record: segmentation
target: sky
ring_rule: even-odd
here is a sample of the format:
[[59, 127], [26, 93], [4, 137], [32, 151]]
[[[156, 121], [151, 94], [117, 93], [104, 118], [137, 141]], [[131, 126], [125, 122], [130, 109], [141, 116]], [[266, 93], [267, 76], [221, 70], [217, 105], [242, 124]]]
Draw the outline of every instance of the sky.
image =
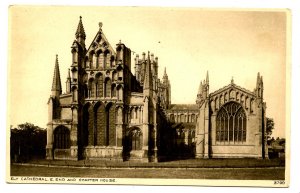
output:
[[[199, 82], [204, 79], [207, 71], [209, 72], [210, 86], [210, 93], [229, 84], [232, 78], [236, 84], [251, 91], [255, 88], [258, 71], [263, 76], [264, 84], [264, 98], [267, 104], [267, 117], [274, 118], [275, 126], [273, 136], [285, 137], [288, 94], [290, 71], [286, 51], [288, 47], [287, 41], [288, 25], [287, 12], [280, 10], [239, 10], [183, 8], [157, 8], [125, 7], [121, 8], [103, 7], [46, 7], [36, 7], [12, 6], [9, 10], [9, 47], [8, 86], [9, 124], [14, 126], [28, 121], [46, 129], [48, 114], [47, 102], [51, 92], [51, 88], [55, 59], [55, 55], [58, 54], [63, 91], [65, 93], [65, 83], [68, 69], [71, 64], [71, 49], [80, 15], [82, 18], [87, 38], [85, 43], [88, 47], [98, 31], [98, 23], [103, 22], [102, 30], [113, 48], [120, 40], [134, 52], [140, 54], [149, 51], [159, 58], [159, 74], [162, 78], [164, 66], [166, 67], [172, 88], [172, 103], [195, 103]], [[132, 65], [134, 60], [132, 54]]]

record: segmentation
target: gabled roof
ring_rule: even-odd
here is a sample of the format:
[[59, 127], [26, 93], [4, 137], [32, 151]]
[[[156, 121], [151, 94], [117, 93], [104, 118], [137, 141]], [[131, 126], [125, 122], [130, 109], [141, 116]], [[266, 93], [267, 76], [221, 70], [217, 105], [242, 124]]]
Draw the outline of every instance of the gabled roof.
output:
[[243, 92], [253, 96], [255, 97], [255, 93], [251, 91], [241, 87], [232, 82], [229, 85], [225, 86], [224, 87], [217, 90], [211, 93], [210, 92], [210, 97], [212, 97], [221, 93], [227, 90], [234, 89], [239, 90]]
[[[100, 48], [105, 49], [106, 49], [110, 50], [113, 55], [117, 54], [116, 53], [115, 51], [107, 39], [105, 35], [102, 30], [102, 24], [100, 21], [99, 26], [99, 30], [95, 36], [89, 47], [87, 51], [87, 54], [92, 50], [95, 48], [92, 48], [97, 46], [98, 48], [94, 49], [97, 50], [100, 46]], [[105, 44], [105, 45], [102, 44], [106, 43]]]

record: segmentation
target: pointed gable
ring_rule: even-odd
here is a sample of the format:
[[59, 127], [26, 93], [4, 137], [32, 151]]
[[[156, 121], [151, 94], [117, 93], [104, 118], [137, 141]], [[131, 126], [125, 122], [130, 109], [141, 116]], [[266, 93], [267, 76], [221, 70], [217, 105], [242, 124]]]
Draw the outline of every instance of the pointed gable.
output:
[[107, 39], [102, 30], [102, 24], [100, 21], [99, 26], [99, 30], [96, 35], [89, 47], [87, 52], [87, 56], [89, 56], [91, 52], [96, 53], [100, 51], [105, 52], [105, 51], [109, 51], [111, 54], [112, 55], [116, 55], [116, 54], [113, 48]]
[[230, 99], [233, 92], [236, 93], [242, 94], [244, 95], [248, 95], [252, 97], [255, 97], [255, 93], [248, 90], [237, 85], [232, 81], [230, 81], [232, 82], [228, 85], [222, 88], [211, 93], [210, 92], [210, 97], [212, 98], [220, 95], [225, 96], [227, 93], [229, 98]]

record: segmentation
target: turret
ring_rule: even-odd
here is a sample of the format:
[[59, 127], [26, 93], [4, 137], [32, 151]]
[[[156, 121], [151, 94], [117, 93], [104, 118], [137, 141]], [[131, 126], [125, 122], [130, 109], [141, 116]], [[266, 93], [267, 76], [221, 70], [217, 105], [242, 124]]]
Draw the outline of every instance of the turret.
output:
[[80, 15], [80, 18], [75, 35], [75, 39], [71, 47], [72, 59], [72, 63], [71, 68], [68, 75], [68, 78], [67, 83], [70, 79], [70, 87], [67, 87], [68, 90], [70, 88], [69, 92], [72, 93], [72, 100], [73, 104], [77, 104], [79, 99], [81, 98], [78, 98], [83, 96], [79, 95], [78, 89], [82, 87], [80, 86], [82, 77], [80, 75], [85, 62], [84, 58], [86, 54], [85, 42], [86, 36], [82, 21], [82, 17]]
[[58, 55], [56, 55], [55, 64], [54, 72], [53, 77], [52, 87], [51, 92], [51, 96], [54, 97], [59, 97], [59, 96], [62, 92], [61, 81], [60, 77], [59, 64], [58, 59]]
[[196, 103], [200, 106], [202, 105], [204, 101], [208, 98], [209, 92], [209, 77], [208, 72], [207, 70], [206, 79], [202, 81], [204, 82], [201, 81], [199, 86], [197, 96]]
[[146, 63], [145, 66], [146, 70], [145, 68], [144, 83], [143, 85], [144, 93], [146, 96], [150, 96], [152, 93], [153, 87], [153, 83], [151, 70], [151, 66], [150, 55], [148, 51], [148, 58]]
[[158, 76], [158, 57], [155, 57], [155, 75]]
[[116, 50], [116, 58], [118, 63], [121, 62], [123, 63], [121, 64], [127, 65], [130, 70], [131, 68], [131, 50], [125, 46], [126, 45], [122, 43], [121, 40], [120, 40], [118, 44], [115, 46], [117, 47]]
[[[86, 35], [84, 29], [82, 22], [82, 17], [80, 16], [79, 24], [78, 25], [75, 35], [75, 39], [71, 47], [72, 59], [72, 67], [71, 69], [73, 81], [74, 79], [75, 81], [78, 79], [77, 74], [74, 74], [75, 71], [74, 70], [78, 71], [81, 66], [83, 66], [84, 59], [83, 61], [83, 59], [86, 53], [85, 42]], [[76, 67], [76, 69], [73, 68]]]
[[152, 75], [155, 76], [156, 76], [156, 69], [155, 71], [156, 66], [154, 58], [154, 54], [152, 52], [151, 55], [150, 59], [151, 63], [151, 67]]
[[256, 94], [258, 98], [263, 98], [263, 88], [264, 90], [263, 85], [263, 77], [261, 76], [260, 75], [259, 71], [257, 75], [256, 90]]
[[58, 56], [56, 55], [54, 71], [53, 78], [51, 93], [51, 95], [48, 101], [48, 115], [47, 134], [47, 138], [46, 155], [46, 159], [53, 159], [53, 126], [52, 121], [55, 119], [60, 119], [60, 112], [59, 101], [59, 97], [62, 92], [61, 86], [60, 73], [59, 69]]

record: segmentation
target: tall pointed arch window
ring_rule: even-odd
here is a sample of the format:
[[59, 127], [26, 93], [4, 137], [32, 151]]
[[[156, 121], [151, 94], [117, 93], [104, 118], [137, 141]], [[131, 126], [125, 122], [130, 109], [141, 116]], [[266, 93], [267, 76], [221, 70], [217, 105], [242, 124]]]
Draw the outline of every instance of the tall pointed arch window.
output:
[[96, 78], [95, 82], [96, 84], [96, 97], [103, 97], [103, 75], [100, 73], [99, 73], [95, 76]]
[[89, 79], [88, 85], [89, 95], [90, 99], [92, 97], [95, 97], [95, 93], [96, 87], [95, 81], [92, 77], [91, 79]]
[[116, 91], [116, 85], [114, 84], [112, 84], [112, 97], [116, 97], [117, 96]]
[[229, 102], [222, 106], [219, 111], [217, 115], [216, 142], [232, 143], [245, 142], [246, 140], [246, 129], [247, 123], [246, 116], [245, 112], [243, 108], [239, 103], [233, 102]]
[[111, 97], [111, 80], [108, 78], [106, 78], [105, 81], [105, 97]]

